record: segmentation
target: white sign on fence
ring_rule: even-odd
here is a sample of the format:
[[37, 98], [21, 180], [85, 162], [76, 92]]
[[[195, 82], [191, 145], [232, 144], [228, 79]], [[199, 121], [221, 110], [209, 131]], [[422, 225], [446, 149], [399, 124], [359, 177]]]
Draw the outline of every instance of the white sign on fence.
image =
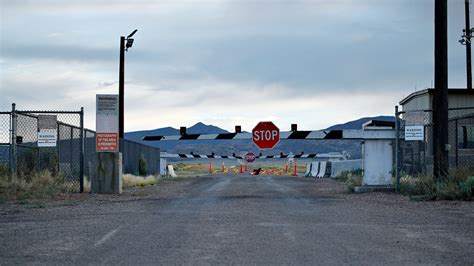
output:
[[56, 147], [57, 143], [57, 131], [54, 129], [40, 129], [40, 130], [38, 133], [38, 147]]
[[405, 140], [408, 141], [412, 141], [419, 140], [423, 141], [424, 139], [424, 126], [422, 125], [414, 125], [410, 126], [405, 126]]

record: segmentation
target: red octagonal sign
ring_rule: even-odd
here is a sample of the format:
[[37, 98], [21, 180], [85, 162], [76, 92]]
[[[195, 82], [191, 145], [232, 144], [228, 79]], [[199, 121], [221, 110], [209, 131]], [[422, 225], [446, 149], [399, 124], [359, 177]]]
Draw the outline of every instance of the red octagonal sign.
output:
[[280, 133], [279, 128], [274, 125], [273, 122], [259, 122], [252, 131], [252, 139], [255, 144], [261, 149], [270, 149], [272, 148], [279, 142], [280, 138]]

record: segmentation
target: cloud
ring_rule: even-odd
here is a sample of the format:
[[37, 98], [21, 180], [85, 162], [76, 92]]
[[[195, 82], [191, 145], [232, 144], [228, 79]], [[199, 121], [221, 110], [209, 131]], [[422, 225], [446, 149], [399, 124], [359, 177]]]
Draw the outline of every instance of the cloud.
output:
[[[46, 0], [41, 2], [19, 0], [1, 2], [0, 45], [0, 108], [9, 110], [11, 102], [18, 102], [19, 108], [52, 109], [76, 109], [86, 107], [86, 126], [94, 128], [95, 93], [116, 93], [118, 88], [119, 37], [138, 27], [134, 45], [126, 54], [126, 130], [168, 126], [191, 125], [198, 121], [214, 123], [231, 131], [237, 122], [247, 130], [260, 119], [273, 119], [283, 127], [296, 122], [303, 128], [315, 129], [367, 115], [392, 114], [394, 105], [415, 88], [429, 87], [433, 78], [433, 0], [359, 0], [232, 1], [142, 1], [74, 0], [70, 1]], [[464, 48], [457, 43], [463, 24], [463, 1], [449, 1], [450, 87], [465, 87]]]

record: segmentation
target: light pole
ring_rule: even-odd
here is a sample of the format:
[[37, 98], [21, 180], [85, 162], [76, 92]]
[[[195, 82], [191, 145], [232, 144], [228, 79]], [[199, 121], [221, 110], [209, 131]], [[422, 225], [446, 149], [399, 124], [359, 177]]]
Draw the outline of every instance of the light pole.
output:
[[467, 81], [467, 89], [470, 90], [472, 89], [472, 80], [471, 59], [471, 41], [472, 35], [474, 31], [474, 28], [470, 29], [470, 13], [469, 8], [470, 2], [469, 0], [465, 0], [465, 29], [463, 29], [463, 32], [462, 39], [458, 41], [462, 44], [466, 46], [466, 59]]
[[134, 40], [132, 37], [137, 31], [137, 28], [133, 32], [126, 37], [122, 36], [120, 38], [120, 51], [119, 74], [119, 141], [119, 151], [123, 153], [124, 127], [124, 74], [125, 68], [124, 63], [125, 55], [125, 51], [132, 47]]

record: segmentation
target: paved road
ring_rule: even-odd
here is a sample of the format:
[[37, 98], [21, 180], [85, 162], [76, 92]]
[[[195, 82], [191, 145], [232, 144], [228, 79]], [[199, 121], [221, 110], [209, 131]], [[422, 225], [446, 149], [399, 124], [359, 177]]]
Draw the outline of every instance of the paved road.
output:
[[[97, 196], [81, 201], [73, 201], [44, 208], [23, 207], [16, 211], [10, 207], [5, 209], [0, 217], [0, 264], [34, 263], [49, 264], [315, 264], [370, 264], [374, 265], [397, 264], [461, 264], [472, 265], [474, 261], [474, 237], [472, 204], [462, 203], [460, 207], [449, 204], [410, 202], [399, 196], [382, 194], [366, 195], [349, 195], [341, 193], [341, 186], [334, 181], [284, 177], [254, 176], [216, 176], [198, 178], [192, 181], [161, 185], [151, 189], [118, 197]], [[166, 189], [168, 193], [159, 192]]]

